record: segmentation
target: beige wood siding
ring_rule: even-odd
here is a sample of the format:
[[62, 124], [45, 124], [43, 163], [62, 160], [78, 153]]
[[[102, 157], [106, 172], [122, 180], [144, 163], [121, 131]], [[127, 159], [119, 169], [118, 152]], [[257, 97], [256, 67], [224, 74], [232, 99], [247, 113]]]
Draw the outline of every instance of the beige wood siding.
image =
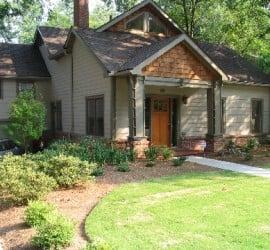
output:
[[[13, 100], [16, 98], [17, 94], [17, 81], [15, 80], [2, 80], [2, 81], [3, 98], [0, 99], [0, 127], [1, 127], [1, 123], [3, 123], [3, 121], [7, 121], [9, 118], [9, 112], [10, 106]], [[42, 101], [45, 105], [47, 112], [46, 126], [49, 128], [50, 120], [50, 112], [49, 108], [50, 104], [51, 86], [51, 85], [50, 81], [35, 81], [34, 83], [40, 101]], [[1, 128], [0, 129], [0, 138], [1, 138], [5, 137], [3, 133]]]
[[71, 131], [71, 56], [66, 56], [56, 61], [48, 59], [48, 55], [46, 47], [44, 45], [39, 48], [49, 71], [51, 75], [51, 80], [52, 84], [51, 93], [52, 91], [51, 101], [62, 101], [62, 116], [63, 132], [67, 133]]
[[251, 99], [263, 99], [263, 133], [269, 133], [269, 126], [270, 104], [269, 100], [270, 96], [270, 89], [266, 87], [242, 86], [231, 86], [225, 85], [222, 89], [222, 97], [226, 97], [226, 131], [225, 135], [237, 135], [235, 136], [244, 135], [248, 135], [252, 133], [250, 128], [251, 122]]
[[117, 78], [116, 85], [116, 140], [125, 140], [128, 138], [129, 134], [129, 123], [128, 102], [128, 82], [127, 78]]
[[104, 95], [104, 133], [105, 137], [110, 138], [111, 136], [111, 93], [112, 87], [111, 79], [106, 76], [104, 69], [90, 50], [80, 39], [76, 39], [74, 43], [73, 51], [74, 69], [74, 121], [75, 121], [74, 125], [75, 133], [80, 134], [86, 134], [86, 97], [98, 95]]
[[16, 96], [17, 86], [17, 84], [15, 80], [2, 80], [2, 87], [3, 93], [2, 100], [0, 97], [0, 121], [3, 120], [8, 120], [9, 116], [8, 115], [10, 105]]
[[[180, 104], [180, 118], [178, 131], [185, 136], [189, 136], [204, 137], [207, 133], [207, 89], [191, 88], [185, 88], [165, 87], [145, 86], [145, 95], [165, 95], [170, 96], [179, 97], [180, 101], [179, 106]], [[183, 104], [182, 99], [183, 96], [189, 97], [188, 98], [187, 104]]]

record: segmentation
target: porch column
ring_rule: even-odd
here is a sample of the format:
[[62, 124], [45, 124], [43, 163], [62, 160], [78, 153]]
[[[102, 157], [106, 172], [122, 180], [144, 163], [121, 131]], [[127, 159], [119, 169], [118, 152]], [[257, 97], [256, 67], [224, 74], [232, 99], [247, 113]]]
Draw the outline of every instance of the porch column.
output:
[[144, 129], [144, 95], [145, 97], [144, 90], [144, 78], [139, 76], [129, 76], [128, 90], [129, 94], [129, 137], [130, 143], [136, 153], [138, 158], [144, 158], [144, 150], [148, 147], [149, 143], [145, 136]]
[[223, 148], [222, 135], [222, 127], [221, 123], [222, 117], [221, 102], [222, 98], [221, 91], [222, 81], [217, 81], [219, 82], [213, 82], [212, 86], [211, 88], [207, 90], [207, 94], [208, 116], [208, 136], [207, 134], [208, 140], [208, 149], [211, 151], [218, 151]]
[[131, 138], [136, 138], [134, 137], [140, 138], [144, 137], [144, 78], [142, 77], [129, 76], [129, 86], [128, 90], [129, 94], [129, 128], [130, 132], [129, 133]]

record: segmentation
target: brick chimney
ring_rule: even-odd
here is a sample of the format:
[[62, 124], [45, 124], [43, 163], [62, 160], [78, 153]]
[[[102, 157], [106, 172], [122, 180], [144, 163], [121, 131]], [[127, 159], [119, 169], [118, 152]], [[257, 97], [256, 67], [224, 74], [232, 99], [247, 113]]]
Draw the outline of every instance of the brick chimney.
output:
[[88, 0], [74, 0], [74, 25], [75, 27], [84, 28], [88, 28], [89, 26], [89, 7]]

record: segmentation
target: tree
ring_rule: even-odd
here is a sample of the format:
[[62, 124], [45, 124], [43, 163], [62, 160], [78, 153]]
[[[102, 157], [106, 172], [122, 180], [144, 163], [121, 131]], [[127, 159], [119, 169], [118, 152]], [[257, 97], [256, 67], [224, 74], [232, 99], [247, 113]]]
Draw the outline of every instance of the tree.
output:
[[121, 13], [127, 11], [137, 4], [137, 3], [141, 1], [142, 0], [101, 0], [109, 7], [111, 7], [115, 5], [116, 9], [116, 11], [121, 12]]
[[42, 135], [43, 131], [45, 130], [46, 110], [44, 104], [37, 100], [33, 91], [21, 91], [11, 105], [9, 115], [9, 123], [5, 129], [8, 136], [16, 142], [16, 143], [24, 148], [25, 152], [28, 152], [30, 145], [31, 141], [39, 139]]
[[97, 28], [108, 22], [112, 16], [113, 17], [116, 16], [116, 11], [112, 8], [103, 5], [99, 5], [95, 7], [95, 8], [91, 14], [91, 16], [89, 26], [92, 28]]
[[73, 25], [72, 24], [73, 18], [72, 20], [73, 14], [73, 1], [71, 0], [61, 0], [54, 8], [49, 11], [48, 19], [46, 23], [46, 25], [54, 27], [60, 27], [67, 28]]

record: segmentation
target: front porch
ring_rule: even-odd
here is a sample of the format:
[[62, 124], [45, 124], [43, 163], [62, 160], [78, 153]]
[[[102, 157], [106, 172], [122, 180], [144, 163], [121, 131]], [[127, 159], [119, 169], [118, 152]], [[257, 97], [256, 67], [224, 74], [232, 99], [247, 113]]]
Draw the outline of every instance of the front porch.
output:
[[131, 142], [136, 145], [136, 148], [140, 148], [141, 154], [147, 145], [154, 145], [159, 146], [164, 145], [174, 148], [178, 154], [185, 154], [202, 153], [206, 149], [210, 151], [215, 151], [219, 149], [215, 146], [216, 138], [220, 138], [221, 132], [221, 85], [219, 82], [190, 80], [156, 77], [133, 76], [117, 78], [115, 84], [116, 109], [115, 116], [115, 140], [121, 142]]

